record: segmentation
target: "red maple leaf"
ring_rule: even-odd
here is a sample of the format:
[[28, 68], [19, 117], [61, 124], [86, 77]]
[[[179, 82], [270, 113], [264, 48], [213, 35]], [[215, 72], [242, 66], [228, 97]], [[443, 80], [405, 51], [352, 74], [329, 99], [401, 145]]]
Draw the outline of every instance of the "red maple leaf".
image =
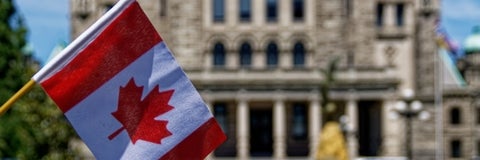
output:
[[117, 136], [121, 132], [125, 129], [130, 137], [133, 144], [140, 139], [154, 143], [160, 144], [162, 139], [172, 134], [166, 127], [168, 121], [162, 120], [155, 120], [156, 117], [167, 112], [174, 108], [168, 104], [174, 90], [168, 90], [160, 93], [158, 84], [143, 100], [141, 99], [143, 90], [143, 86], [137, 87], [132, 77], [125, 87], [121, 87], [119, 93], [118, 109], [111, 114], [122, 124], [121, 128], [117, 130], [108, 137], [111, 140]]

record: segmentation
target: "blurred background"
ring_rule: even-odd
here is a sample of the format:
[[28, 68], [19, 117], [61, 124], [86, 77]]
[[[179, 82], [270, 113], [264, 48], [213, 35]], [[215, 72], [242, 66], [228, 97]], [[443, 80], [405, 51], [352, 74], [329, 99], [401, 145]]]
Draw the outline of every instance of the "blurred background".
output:
[[[182, 1], [156, 0], [138, 0], [149, 17], [203, 97], [229, 138], [223, 145], [210, 155], [209, 159], [383, 159], [475, 159], [480, 153], [480, 105], [479, 101], [480, 75], [480, 27], [480, 0], [231, 0], [186, 0]], [[42, 66], [115, 4], [116, 0], [0, 0], [1, 29], [0, 38], [0, 77], [0, 100], [4, 101], [20, 87]], [[24, 159], [61, 159], [92, 158], [61, 113], [39, 88], [35, 88], [0, 119], [0, 157]]]

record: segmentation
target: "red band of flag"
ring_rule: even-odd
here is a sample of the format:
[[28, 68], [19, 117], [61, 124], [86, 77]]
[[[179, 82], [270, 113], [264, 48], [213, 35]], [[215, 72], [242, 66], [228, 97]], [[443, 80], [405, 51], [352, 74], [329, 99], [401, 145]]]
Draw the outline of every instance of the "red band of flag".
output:
[[[66, 112], [119, 72], [158, 43], [162, 41], [161, 37], [157, 34], [149, 34], [157, 32], [140, 8], [138, 7], [138, 3], [133, 3], [113, 21], [105, 29], [97, 38], [76, 56], [72, 61], [56, 74], [41, 83], [42, 86], [63, 112]], [[128, 24], [121, 19], [129, 19]], [[131, 43], [140, 41], [143, 43]]]

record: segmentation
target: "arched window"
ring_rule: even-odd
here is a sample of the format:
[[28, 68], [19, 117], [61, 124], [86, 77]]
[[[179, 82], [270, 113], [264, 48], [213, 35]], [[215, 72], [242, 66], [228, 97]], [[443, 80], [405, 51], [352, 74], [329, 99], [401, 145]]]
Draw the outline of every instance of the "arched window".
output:
[[296, 42], [293, 49], [293, 63], [295, 68], [304, 67], [305, 63], [305, 50], [304, 45], [300, 42]]
[[252, 50], [251, 46], [248, 42], [244, 42], [240, 47], [239, 51], [240, 61], [240, 66], [243, 67], [250, 67], [251, 63], [252, 55]]
[[226, 52], [223, 44], [219, 42], [215, 44], [213, 48], [213, 63], [214, 67], [224, 67], [225, 65], [225, 60]]
[[213, 18], [214, 22], [222, 22], [224, 21], [225, 9], [224, 0], [213, 0]]
[[450, 157], [454, 158], [458, 158], [462, 157], [462, 145], [460, 140], [452, 140], [450, 143], [450, 155], [451, 153]]
[[266, 52], [266, 59], [267, 67], [272, 68], [277, 67], [278, 63], [278, 57], [279, 53], [277, 44], [275, 42], [271, 42], [267, 45]]
[[457, 107], [453, 108], [450, 111], [450, 124], [455, 124], [453, 125], [460, 124], [461, 124], [461, 113], [459, 108]]

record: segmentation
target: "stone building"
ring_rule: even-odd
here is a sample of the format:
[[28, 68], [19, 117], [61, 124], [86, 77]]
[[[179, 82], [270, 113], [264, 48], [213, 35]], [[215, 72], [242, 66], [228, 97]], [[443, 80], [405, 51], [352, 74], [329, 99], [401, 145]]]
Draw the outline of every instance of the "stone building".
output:
[[454, 84], [460, 84], [458, 83], [446, 83], [443, 88], [443, 118], [444, 134], [443, 145], [445, 149], [445, 157], [452, 159], [465, 159], [469, 158], [476, 159], [480, 158], [480, 135], [479, 137], [480, 129], [480, 69], [480, 26], [475, 26], [472, 33], [466, 40], [463, 45], [465, 56], [459, 59], [457, 63], [460, 77], [464, 79], [464, 85], [451, 85]]
[[[227, 140], [210, 158], [236, 157], [242, 159], [261, 157], [272, 157], [276, 159], [291, 157], [308, 158], [315, 154], [323, 121], [319, 86], [326, 79], [321, 72], [333, 58], [340, 58], [335, 82], [330, 89], [330, 97], [343, 116], [343, 127], [350, 156], [354, 158], [361, 157], [403, 157], [412, 153], [414, 159], [435, 159], [435, 116], [423, 122], [414, 118], [410, 126], [412, 133], [407, 135], [405, 119], [394, 117], [397, 101], [420, 100], [425, 110], [436, 116], [434, 98], [436, 79], [435, 58], [437, 51], [435, 40], [435, 23], [439, 15], [439, 0], [233, 0], [138, 0], [145, 11], [189, 77], [197, 88], [228, 136]], [[71, 0], [71, 36], [76, 37], [115, 4], [115, 0]], [[404, 91], [413, 91], [410, 97], [403, 97]]]

